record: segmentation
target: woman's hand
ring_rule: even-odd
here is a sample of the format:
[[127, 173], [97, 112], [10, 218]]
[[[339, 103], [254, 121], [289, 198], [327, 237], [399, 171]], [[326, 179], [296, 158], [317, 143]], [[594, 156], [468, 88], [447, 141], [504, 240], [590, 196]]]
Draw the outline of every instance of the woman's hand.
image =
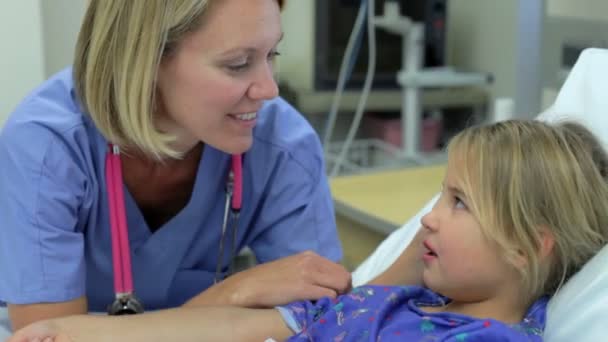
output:
[[320, 256], [313, 252], [308, 251], [268, 263], [262, 264], [247, 270], [238, 273], [217, 284], [189, 301], [185, 306], [216, 305], [231, 305], [254, 308], [271, 307], [282, 305], [299, 300], [314, 300], [324, 297], [334, 298], [338, 295], [349, 291], [351, 287], [351, 274], [341, 265]]
[[47, 320], [41, 321], [29, 325], [19, 330], [6, 341], [8, 342], [72, 342], [71, 338], [64, 332], [62, 332], [60, 327], [55, 320]]

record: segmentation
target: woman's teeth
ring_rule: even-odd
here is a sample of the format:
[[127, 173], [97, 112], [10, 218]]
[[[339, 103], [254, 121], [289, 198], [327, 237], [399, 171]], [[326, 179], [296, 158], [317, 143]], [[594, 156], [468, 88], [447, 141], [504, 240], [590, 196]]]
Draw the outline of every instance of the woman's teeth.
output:
[[248, 113], [244, 114], [234, 115], [237, 119], [244, 121], [248, 121], [256, 119], [257, 115], [257, 113]]

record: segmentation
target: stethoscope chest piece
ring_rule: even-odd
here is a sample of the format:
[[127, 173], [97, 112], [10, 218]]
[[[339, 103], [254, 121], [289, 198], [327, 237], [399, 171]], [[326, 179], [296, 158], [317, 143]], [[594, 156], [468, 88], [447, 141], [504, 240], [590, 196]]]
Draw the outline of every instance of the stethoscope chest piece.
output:
[[131, 293], [126, 295], [118, 296], [114, 301], [108, 308], [108, 314], [113, 316], [126, 315], [139, 314], [144, 312], [143, 305]]

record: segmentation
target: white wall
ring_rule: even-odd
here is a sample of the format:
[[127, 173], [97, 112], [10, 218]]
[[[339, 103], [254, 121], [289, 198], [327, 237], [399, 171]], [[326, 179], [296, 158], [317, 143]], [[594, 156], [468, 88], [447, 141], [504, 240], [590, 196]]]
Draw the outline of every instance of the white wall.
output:
[[448, 63], [464, 68], [482, 71], [490, 72], [494, 75], [495, 81], [491, 88], [496, 96], [512, 96], [510, 85], [515, 83], [515, 74], [513, 70], [513, 62], [516, 58], [515, 45], [516, 47], [515, 27], [517, 7], [517, 2], [512, 0], [502, 1], [472, 0], [453, 0], [449, 2], [448, 14]]
[[72, 64], [74, 49], [82, 18], [86, 8], [86, 1], [82, 0], [39, 0], [41, 3], [42, 13], [43, 41], [45, 52], [45, 74], [47, 77]]
[[603, 21], [608, 20], [608, 1], [604, 0], [547, 0], [547, 15], [554, 17], [562, 17], [575, 18], [587, 20], [598, 20]]
[[540, 58], [543, 19], [544, 15], [542, 0], [450, 0], [448, 11], [448, 59], [451, 64], [461, 68], [490, 72], [494, 77], [494, 82], [489, 88], [491, 98], [507, 97], [515, 100], [515, 115], [519, 117], [532, 117], [540, 110], [541, 69], [537, 66], [541, 63]]
[[489, 87], [492, 97], [512, 97], [516, 102], [515, 115], [522, 117], [529, 116], [544, 109], [553, 102], [561, 83], [557, 82], [561, 57], [561, 47], [564, 42], [587, 44], [608, 48], [608, 0], [450, 0], [448, 12], [448, 51], [450, 63], [456, 66], [491, 72], [495, 77], [495, 83]]
[[547, 0], [545, 23], [545, 32], [543, 36], [543, 108], [546, 108], [553, 103], [558, 91], [566, 77], [569, 68], [562, 59], [562, 50], [565, 45], [576, 46], [580, 48], [591, 47], [608, 48], [608, 1], [604, 0]]
[[0, 37], [3, 49], [0, 55], [0, 128], [4, 123], [7, 117], [14, 108], [27, 94], [48, 77], [72, 62], [74, 46], [86, 4], [85, 0], [20, 0], [18, 1], [0, 1]]
[[39, 83], [44, 79], [44, 64], [43, 45], [41, 35], [41, 12], [39, 0], [20, 0], [18, 1], [0, 1], [0, 38], [2, 42], [2, 51], [0, 55], [0, 127], [3, 125], [8, 115], [24, 96]]
[[299, 90], [309, 90], [313, 87], [314, 77], [313, 64], [315, 47], [314, 42], [315, 32], [314, 28], [315, 0], [291, 0], [287, 1], [282, 16], [282, 23], [284, 34], [284, 38], [279, 47], [281, 55], [277, 69], [279, 77], [284, 77], [288, 80], [290, 85]]

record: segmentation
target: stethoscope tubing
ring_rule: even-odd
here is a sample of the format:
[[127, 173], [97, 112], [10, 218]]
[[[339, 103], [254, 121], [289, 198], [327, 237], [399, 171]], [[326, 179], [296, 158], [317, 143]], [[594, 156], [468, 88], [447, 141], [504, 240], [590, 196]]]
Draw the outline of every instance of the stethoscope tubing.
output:
[[114, 271], [114, 288], [117, 296], [125, 294], [129, 294], [133, 292], [133, 285], [129, 242], [124, 198], [124, 193], [122, 183], [122, 167], [120, 157], [120, 151], [118, 147], [114, 145], [110, 145], [111, 153], [107, 154], [106, 180], [108, 183], [108, 189], [114, 190], [108, 192], [110, 208], [112, 251], [112, 255]]
[[[135, 299], [132, 274], [132, 268], [124, 196], [122, 170], [119, 147], [108, 143], [109, 150], [105, 158], [107, 187], [110, 215], [111, 241], [114, 283], [114, 289], [116, 300], [125, 303], [130, 299], [143, 311], [140, 303]], [[219, 252], [214, 281], [219, 281], [223, 261], [224, 243], [229, 221], [232, 221], [233, 234], [231, 252], [231, 259], [235, 257], [236, 250], [238, 218], [242, 204], [243, 179], [242, 170], [242, 155], [231, 155], [231, 167], [226, 187], [226, 200], [221, 233]], [[233, 272], [231, 263], [229, 272]]]

